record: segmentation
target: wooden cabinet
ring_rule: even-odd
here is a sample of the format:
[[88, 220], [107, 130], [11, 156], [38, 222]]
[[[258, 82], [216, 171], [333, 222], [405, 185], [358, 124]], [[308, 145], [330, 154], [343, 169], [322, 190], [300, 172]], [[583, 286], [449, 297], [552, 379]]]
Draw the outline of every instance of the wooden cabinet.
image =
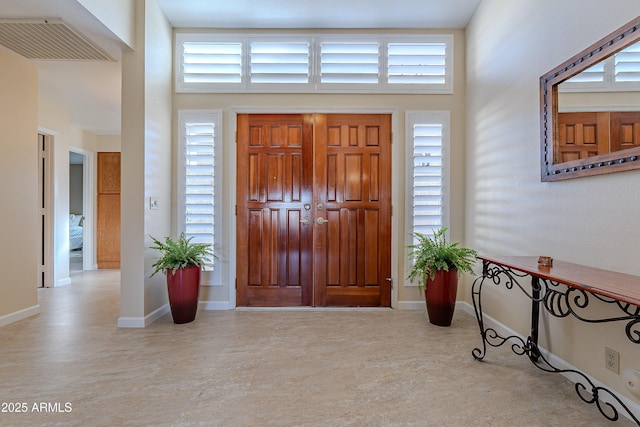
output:
[[97, 263], [99, 269], [115, 269], [120, 268], [120, 152], [98, 152], [97, 182]]

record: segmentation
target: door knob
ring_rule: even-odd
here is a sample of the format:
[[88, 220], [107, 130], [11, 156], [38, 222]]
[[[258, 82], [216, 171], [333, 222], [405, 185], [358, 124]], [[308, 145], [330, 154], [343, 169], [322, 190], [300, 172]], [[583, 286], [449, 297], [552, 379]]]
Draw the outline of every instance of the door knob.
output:
[[322, 217], [318, 217], [316, 221], [317, 223], [321, 225], [325, 223], [329, 222], [329, 220], [325, 219]]
[[302, 219], [301, 218], [300, 223], [307, 225], [311, 223], [311, 220], [307, 217], [307, 218]]

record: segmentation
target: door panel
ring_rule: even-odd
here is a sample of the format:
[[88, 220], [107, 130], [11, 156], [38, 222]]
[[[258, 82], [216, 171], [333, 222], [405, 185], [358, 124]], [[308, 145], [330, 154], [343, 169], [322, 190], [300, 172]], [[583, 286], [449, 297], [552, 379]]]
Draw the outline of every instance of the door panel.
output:
[[237, 305], [278, 306], [308, 305], [323, 306], [390, 306], [390, 260], [391, 136], [389, 115], [238, 115], [238, 238]]
[[99, 269], [115, 269], [120, 268], [120, 186], [121, 152], [98, 152], [97, 182], [97, 263]]
[[238, 165], [237, 184], [238, 239], [237, 306], [287, 306], [310, 305], [312, 301], [310, 258], [312, 247], [312, 226], [300, 221], [311, 214], [303, 208], [305, 202], [309, 207], [311, 202], [312, 162], [312, 121], [304, 115], [238, 115]]
[[328, 115], [316, 117], [314, 204], [315, 209], [314, 216], [329, 219], [325, 224], [315, 224], [314, 245], [314, 280], [315, 302], [317, 306], [390, 306], [390, 279], [391, 195], [391, 138], [390, 115]]
[[611, 128], [611, 151], [618, 151], [628, 149], [640, 147], [640, 112], [610, 112]]
[[582, 112], [578, 113], [559, 113], [558, 118], [559, 138], [557, 151], [554, 155], [554, 162], [564, 162], [582, 159], [610, 152], [609, 143], [609, 117], [608, 113], [589, 112]]

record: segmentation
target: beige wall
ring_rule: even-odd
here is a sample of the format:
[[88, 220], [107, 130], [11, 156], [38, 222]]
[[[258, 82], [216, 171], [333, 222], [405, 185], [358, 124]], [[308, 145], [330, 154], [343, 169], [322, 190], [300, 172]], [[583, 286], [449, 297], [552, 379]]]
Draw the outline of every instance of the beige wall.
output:
[[97, 150], [95, 151], [102, 152], [121, 152], [121, 135], [97, 135]]
[[604, 111], [636, 111], [640, 110], [640, 92], [636, 91], [630, 92], [586, 92], [558, 93], [558, 108], [559, 112]]
[[[65, 285], [70, 283], [69, 270], [69, 227], [68, 218], [70, 202], [69, 187], [69, 153], [70, 149], [78, 149], [83, 150], [85, 154], [95, 153], [98, 148], [98, 136], [71, 125], [70, 113], [64, 108], [46, 101], [39, 99], [37, 119], [39, 131], [45, 134], [51, 135], [54, 148], [51, 161], [54, 173], [53, 182], [51, 188], [53, 204], [52, 215], [52, 225], [53, 229], [52, 238], [53, 265], [49, 266], [52, 270], [50, 279], [44, 285], [48, 287]], [[93, 242], [85, 242], [85, 251], [92, 252]], [[88, 159], [90, 171], [93, 159]], [[94, 258], [94, 254], [87, 255]]]
[[[146, 248], [152, 245], [150, 235], [159, 238], [171, 235], [171, 186], [174, 179], [172, 172], [172, 127], [171, 123], [172, 107], [172, 48], [173, 44], [172, 29], [155, 0], [147, 0], [145, 36], [145, 184], [144, 192], [145, 210], [145, 228], [144, 243]], [[158, 254], [148, 249], [145, 253], [145, 316], [149, 315], [168, 302], [165, 279], [161, 274], [150, 278], [151, 266]], [[158, 200], [158, 210], [150, 210], [149, 205], [152, 198]]]
[[69, 212], [69, 148], [73, 139], [73, 135], [78, 136], [79, 132], [71, 128], [69, 111], [40, 99], [39, 98], [37, 119], [39, 130], [43, 133], [51, 136], [53, 147], [50, 160], [53, 171], [53, 178], [51, 188], [52, 207], [51, 212], [51, 223], [53, 227], [52, 237], [53, 265], [49, 265], [51, 279], [46, 281], [45, 286], [50, 287], [65, 285], [70, 283], [69, 272], [68, 216]]
[[2, 197], [0, 216], [2, 235], [0, 242], [0, 270], [3, 276], [0, 282], [0, 326], [28, 315], [37, 314], [39, 310], [37, 295], [38, 238], [39, 234], [38, 219], [38, 142], [37, 138], [38, 128], [37, 118], [38, 112], [37, 88], [38, 84], [38, 73], [35, 67], [12, 53], [0, 48], [0, 121], [0, 145], [3, 154], [0, 158], [0, 193]]
[[103, 0], [76, 0], [99, 20], [115, 35], [123, 42], [131, 48], [135, 48], [135, 0], [111, 0], [107, 2]]
[[69, 169], [70, 169], [69, 188], [69, 213], [74, 213], [83, 214], [83, 170], [84, 168], [82, 164], [70, 164]]
[[[172, 30], [158, 6], [155, 0], [144, 0], [136, 3], [137, 26], [136, 31], [136, 50], [123, 53], [122, 120], [122, 170], [121, 205], [122, 222], [121, 259], [121, 315], [119, 321], [120, 326], [141, 327], [154, 320], [167, 304], [166, 286], [162, 276], [158, 275], [150, 280], [151, 265], [156, 255], [147, 249], [151, 244], [149, 234], [162, 238], [170, 234], [171, 229], [171, 94]], [[159, 210], [149, 210], [150, 197], [158, 198]]]
[[[540, 142], [538, 85], [540, 76], [636, 16], [640, 14], [640, 3], [634, 0], [540, 0], [533, 2], [502, 0], [483, 0], [467, 31], [467, 159], [466, 244], [488, 255], [548, 255], [561, 260], [639, 275], [640, 229], [636, 226], [640, 204], [637, 189], [640, 185], [640, 170], [550, 183], [540, 182], [539, 146]], [[544, 317], [542, 345], [558, 356], [628, 396], [619, 376], [604, 369], [604, 347], [608, 346], [621, 351], [620, 367], [640, 369], [639, 349], [626, 338], [623, 324], [589, 325], [568, 319], [551, 319]], [[529, 303], [516, 292], [493, 287], [486, 290], [483, 303], [487, 313], [509, 327], [526, 336]], [[593, 303], [586, 313], [596, 317], [606, 310]], [[466, 294], [470, 301], [468, 282]]]
[[[405, 112], [409, 110], [421, 110], [450, 111], [451, 143], [451, 237], [460, 241], [464, 234], [464, 137], [465, 109], [464, 46], [464, 30], [442, 30], [437, 31], [423, 31], [427, 33], [454, 34], [454, 59], [455, 67], [453, 95], [432, 95], [418, 96], [414, 95], [380, 94], [363, 95], [357, 94], [176, 94], [174, 99], [174, 119], [180, 109], [218, 109], [223, 111], [223, 206], [228, 207], [222, 214], [223, 228], [222, 261], [226, 279], [224, 287], [205, 287], [201, 294], [201, 301], [229, 301], [235, 277], [235, 216], [234, 212], [236, 185], [234, 123], [234, 113], [263, 111], [270, 112], [337, 112], [364, 111], [393, 113], [395, 120], [392, 168], [393, 201], [392, 272], [397, 291], [395, 306], [419, 304], [424, 307], [424, 300], [415, 286], [405, 287], [407, 268], [405, 261], [405, 143]], [[173, 137], [178, 139], [176, 126]], [[176, 148], [173, 156], [177, 156]]]

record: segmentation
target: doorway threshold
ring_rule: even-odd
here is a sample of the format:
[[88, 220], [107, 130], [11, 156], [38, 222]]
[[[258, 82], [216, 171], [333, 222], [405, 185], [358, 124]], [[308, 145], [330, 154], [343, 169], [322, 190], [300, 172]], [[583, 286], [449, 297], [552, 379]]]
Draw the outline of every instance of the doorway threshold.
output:
[[390, 307], [305, 307], [307, 306], [301, 307], [296, 306], [288, 307], [244, 307], [236, 307], [235, 310], [238, 311], [326, 311], [387, 311], [394, 310]]

